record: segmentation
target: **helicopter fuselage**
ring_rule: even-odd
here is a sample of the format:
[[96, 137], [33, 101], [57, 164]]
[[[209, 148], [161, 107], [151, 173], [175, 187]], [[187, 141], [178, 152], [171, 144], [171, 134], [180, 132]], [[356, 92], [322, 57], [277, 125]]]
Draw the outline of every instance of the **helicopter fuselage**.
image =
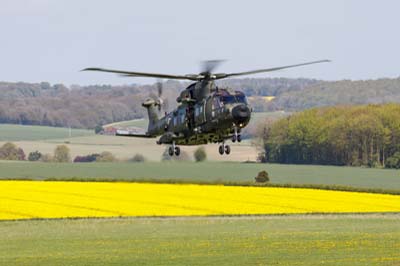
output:
[[[251, 116], [251, 109], [248, 105], [246, 97], [243, 93], [238, 91], [232, 92], [225, 89], [216, 89], [200, 101], [192, 99], [190, 95], [190, 86], [189, 86], [187, 95], [183, 94], [178, 98], [179, 106], [173, 111], [156, 121], [149, 123], [149, 127], [147, 133], [150, 136], [161, 136], [157, 143], [162, 144], [191, 145], [198, 145], [210, 143], [218, 143], [230, 138], [238, 136], [243, 128], [248, 124]], [[149, 109], [149, 117], [151, 112]]]

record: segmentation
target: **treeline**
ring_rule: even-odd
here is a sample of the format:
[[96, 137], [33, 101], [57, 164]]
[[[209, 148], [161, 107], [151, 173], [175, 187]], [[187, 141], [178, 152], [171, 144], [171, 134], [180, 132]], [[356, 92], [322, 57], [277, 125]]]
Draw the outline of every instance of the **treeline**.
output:
[[262, 134], [265, 152], [261, 159], [263, 161], [281, 163], [308, 164], [349, 165], [358, 166], [400, 168], [400, 104], [386, 104], [384, 105], [348, 106], [329, 107], [312, 109], [295, 114], [266, 125]]
[[[52, 85], [46, 82], [32, 84], [28, 83], [14, 83], [0, 82], [0, 123], [39, 125], [80, 128], [93, 128], [97, 126], [120, 121], [146, 117], [145, 109], [141, 105], [145, 98], [156, 95], [157, 89], [156, 84], [148, 85], [131, 85], [115, 86], [105, 85], [79, 86], [75, 85], [68, 87], [61, 84]], [[228, 87], [234, 90], [243, 90], [247, 96], [276, 96], [273, 101], [267, 102], [261, 98], [254, 97], [250, 102], [254, 111], [299, 110], [322, 106], [371, 104], [379, 104], [393, 102], [400, 102], [400, 79], [385, 79], [361, 81], [352, 81], [348, 80], [328, 82], [310, 79], [262, 78], [248, 78], [244, 79], [234, 79], [217, 81], [217, 85], [221, 87]], [[189, 82], [167, 81], [163, 83], [165, 111], [171, 111], [176, 105], [176, 98], [181, 90], [187, 87]]]
[[282, 93], [273, 102], [276, 108], [290, 111], [297, 110], [302, 110], [310, 108], [317, 107], [340, 105], [384, 104], [385, 103], [400, 103], [400, 78], [394, 79], [384, 78], [386, 79], [353, 81], [349, 80], [326, 82], [319, 82], [310, 85], [301, 90], [294, 90]]
[[0, 83], [0, 123], [7, 123], [29, 125], [39, 125], [63, 127], [84, 128], [93, 128], [97, 125], [117, 121], [133, 119], [143, 117], [143, 112], [140, 107], [143, 94], [143, 90], [139, 90], [136, 86], [92, 86], [82, 87], [76, 86], [68, 88], [61, 84], [51, 85], [48, 83], [44, 82], [39, 84], [17, 83]]
[[[154, 97], [157, 91], [157, 85], [134, 85], [116, 86], [104, 85], [80, 86], [74, 85], [68, 88], [62, 84], [56, 84], [52, 85], [46, 82], [32, 84], [23, 82], [15, 83], [0, 82], [0, 123], [5, 123], [31, 125], [38, 125], [80, 128], [94, 128], [99, 125], [145, 117], [146, 113], [140, 104], [149, 96]], [[243, 80], [232, 80], [224, 82], [221, 86], [229, 85], [234, 89], [242, 89], [249, 95], [266, 95], [275, 94], [290, 90], [295, 90], [317, 81], [301, 79], [247, 79]], [[164, 91], [163, 95], [165, 111], [172, 110], [176, 105], [176, 98], [179, 92], [188, 86], [189, 82], [165, 81], [163, 85]]]
[[294, 79], [286, 78], [244, 78], [242, 79], [231, 79], [221, 80], [217, 82], [217, 85], [224, 87], [228, 87], [234, 90], [239, 90], [244, 92], [248, 96], [277, 96], [287, 92], [300, 91], [312, 85], [317, 84], [323, 81], [318, 80], [301, 78]]

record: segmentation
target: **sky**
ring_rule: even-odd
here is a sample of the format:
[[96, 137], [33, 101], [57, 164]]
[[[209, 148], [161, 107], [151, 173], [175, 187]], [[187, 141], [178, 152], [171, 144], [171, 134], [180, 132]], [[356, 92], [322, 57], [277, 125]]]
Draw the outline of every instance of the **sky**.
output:
[[298, 0], [251, 0], [245, 1], [219, 0], [188, 1], [178, 0], [158, 1], [112, 0], [1, 0], [0, 19], [0, 81], [10, 81], [63, 83], [67, 85], [148, 83], [156, 81], [140, 78], [128, 78], [106, 73], [79, 72], [86, 67], [97, 67], [176, 74], [199, 73], [201, 60], [222, 59], [226, 60], [216, 72], [237, 72], [298, 63], [329, 58], [333, 63], [308, 66], [257, 75], [253, 77], [299, 77], [329, 80], [352, 79], [373, 79], [385, 77], [395, 78], [400, 76], [400, 14], [400, 1], [390, 0]]

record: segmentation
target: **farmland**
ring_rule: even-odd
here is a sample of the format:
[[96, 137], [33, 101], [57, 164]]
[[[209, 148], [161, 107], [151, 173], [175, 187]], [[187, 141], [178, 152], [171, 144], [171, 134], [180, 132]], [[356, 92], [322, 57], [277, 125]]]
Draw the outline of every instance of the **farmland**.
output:
[[64, 163], [18, 162], [0, 161], [0, 179], [32, 179], [41, 180], [50, 178], [55, 179], [75, 178], [79, 180], [91, 179], [108, 180], [114, 179], [131, 181], [138, 180], [153, 180], [192, 183], [219, 183], [242, 182], [252, 182], [259, 171], [266, 170], [270, 175], [272, 183], [283, 184], [287, 183], [298, 184], [315, 184], [338, 185], [365, 188], [400, 189], [400, 179], [398, 170], [326, 166], [299, 165], [262, 164], [230, 162], [205, 162], [201, 163], [189, 162], [166, 162], [162, 163], [156, 162], [134, 163], [82, 163], [78, 164]]
[[50, 127], [42, 126], [32, 126], [18, 125], [4, 124], [0, 124], [0, 141], [34, 141], [41, 140], [56, 139], [69, 138], [71, 132], [71, 137], [75, 137], [88, 136], [94, 135], [93, 130], [77, 129], [71, 129], [71, 131], [67, 128]]
[[[267, 170], [273, 184], [296, 184], [335, 185], [366, 189], [400, 190], [399, 170], [327, 166], [242, 163], [256, 158], [258, 152], [249, 140], [233, 145], [230, 157], [218, 155], [216, 145], [207, 145], [208, 161], [203, 163], [187, 162], [159, 162], [164, 147], [156, 145], [154, 140], [95, 135], [90, 131], [73, 131], [70, 139], [68, 129], [61, 129], [4, 125], [2, 142], [13, 141], [27, 152], [38, 150], [44, 153], [52, 153], [56, 145], [65, 144], [70, 148], [72, 156], [110, 151], [120, 159], [130, 158], [137, 153], [143, 154], [149, 161], [142, 163], [55, 163], [0, 161], [0, 179], [66, 180], [138, 181], [147, 183], [95, 182], [56, 182], [0, 181], [0, 216], [4, 219], [24, 219], [0, 221], [0, 265], [232, 265], [396, 265], [400, 263], [400, 236], [399, 195], [392, 195], [286, 188], [158, 184], [151, 184], [147, 182], [178, 183], [219, 183], [251, 184], [259, 171]], [[121, 126], [145, 126], [146, 120], [124, 121]], [[264, 114], [255, 114], [253, 125], [265, 118]], [[190, 156], [196, 147], [182, 147]], [[167, 216], [159, 219], [147, 216]], [[33, 130], [39, 130], [36, 136]]]
[[1, 181], [0, 191], [2, 200], [0, 207], [0, 220], [40, 218], [108, 217], [145, 216], [163, 216], [236, 215], [285, 214], [302, 213], [339, 213], [400, 212], [400, 195], [392, 195], [293, 188], [252, 187], [201, 185], [130, 183], [84, 182], [46, 182], [24, 181]]
[[[69, 128], [61, 128], [38, 126], [28, 126], [0, 124], [0, 146], [8, 141], [12, 141], [24, 150], [26, 154], [37, 150], [44, 154], [51, 154], [57, 145], [66, 144], [70, 148], [72, 157], [108, 151], [112, 152], [117, 158], [123, 160], [131, 158], [137, 153], [141, 153], [147, 159], [151, 161], [161, 161], [161, 154], [165, 151], [165, 146], [160, 146], [155, 143], [157, 139], [147, 139], [97, 135], [91, 130], [71, 129], [71, 138]], [[256, 147], [252, 145], [251, 140], [246, 140], [241, 143], [236, 143], [232, 144], [232, 153], [228, 156], [219, 156], [217, 144], [205, 145], [209, 160], [216, 161], [244, 161], [248, 160], [255, 161], [257, 157], [258, 151]], [[267, 112], [265, 113], [253, 113], [252, 119], [249, 126], [254, 128], [262, 120], [268, 118], [278, 118], [287, 115], [287, 113], [281, 112]], [[107, 125], [105, 126], [132, 127], [138, 127], [146, 129], [148, 122], [145, 118], [136, 120], [124, 121]], [[181, 149], [191, 157], [197, 146], [186, 146]]]
[[373, 215], [308, 215], [249, 217], [233, 217], [217, 218], [209, 217], [187, 218], [100, 219], [7, 221], [0, 222], [0, 265], [7, 265], [122, 265], [337, 265], [398, 265], [400, 261], [400, 226], [398, 214]]
[[[166, 146], [156, 145], [156, 139], [147, 139], [123, 137], [99, 135], [94, 135], [92, 132], [82, 131], [90, 134], [84, 135], [72, 135], [72, 139], [68, 137], [68, 129], [55, 129], [61, 130], [60, 135], [54, 134], [46, 128], [43, 134], [50, 139], [40, 139], [32, 140], [33, 136], [30, 138], [30, 131], [27, 131], [24, 126], [16, 126], [13, 131], [9, 130], [7, 140], [0, 141], [1, 146], [7, 141], [12, 141], [24, 150], [27, 155], [30, 152], [38, 150], [44, 154], [52, 154], [56, 146], [63, 144], [67, 145], [70, 149], [72, 157], [80, 155], [85, 155], [95, 153], [100, 153], [104, 151], [109, 151], [114, 154], [117, 158], [122, 160], [131, 158], [137, 153], [143, 154], [147, 160], [154, 161], [160, 161]], [[205, 146], [209, 159], [223, 161], [228, 160], [237, 161], [256, 160], [258, 150], [247, 142], [245, 143], [237, 143], [232, 146], [232, 152], [230, 156], [220, 156], [218, 152], [218, 145], [216, 144]], [[191, 156], [197, 147], [195, 146], [186, 146], [181, 149]], [[52, 138], [57, 136], [60, 138]], [[22, 130], [20, 133], [18, 129]]]

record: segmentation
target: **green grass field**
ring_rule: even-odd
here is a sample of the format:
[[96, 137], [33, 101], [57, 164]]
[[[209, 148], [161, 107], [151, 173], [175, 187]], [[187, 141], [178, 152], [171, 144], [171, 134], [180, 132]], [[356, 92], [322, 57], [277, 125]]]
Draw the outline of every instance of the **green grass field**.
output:
[[[54, 139], [69, 138], [69, 129], [67, 128], [48, 127], [42, 126], [28, 126], [5, 124], [0, 124], [0, 141], [19, 141], [23, 140], [28, 141]], [[94, 135], [94, 130], [76, 129], [71, 129], [71, 137], [77, 137]]]
[[103, 219], [9, 221], [0, 222], [0, 265], [136, 265], [347, 265], [351, 266], [362, 265], [400, 265], [400, 223], [398, 214], [373, 215], [329, 215], [250, 217], [205, 217], [201, 218]]
[[58, 178], [76, 178], [83, 179], [87, 178], [124, 179], [128, 180], [141, 179], [165, 179], [197, 183], [198, 182], [252, 182], [259, 171], [265, 170], [270, 174], [271, 182], [281, 184], [287, 183], [300, 184], [314, 184], [337, 185], [365, 188], [400, 189], [400, 171], [396, 170], [346, 167], [300, 165], [259, 164], [251, 163], [223, 162], [206, 162], [202, 163], [188, 162], [171, 162], [159, 163], [155, 162], [137, 163], [65, 163], [17, 162], [1, 161], [0, 166], [0, 178], [12, 179], [23, 178], [35, 179]]

